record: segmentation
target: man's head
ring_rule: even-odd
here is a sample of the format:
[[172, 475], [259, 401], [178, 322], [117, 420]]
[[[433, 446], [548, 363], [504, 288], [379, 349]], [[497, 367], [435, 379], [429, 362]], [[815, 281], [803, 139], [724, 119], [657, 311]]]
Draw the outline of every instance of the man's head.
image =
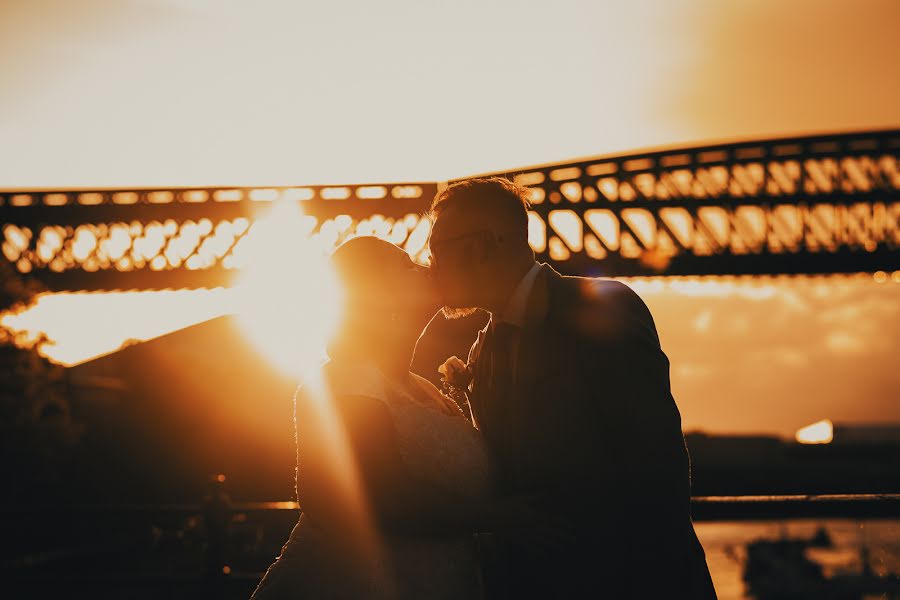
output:
[[512, 288], [534, 260], [534, 255], [528, 243], [528, 190], [505, 179], [493, 177], [463, 181], [450, 186], [438, 194], [432, 203], [431, 212], [433, 227], [429, 243], [436, 282], [445, 302], [445, 315], [452, 318], [469, 314], [476, 308], [499, 310], [510, 293]]

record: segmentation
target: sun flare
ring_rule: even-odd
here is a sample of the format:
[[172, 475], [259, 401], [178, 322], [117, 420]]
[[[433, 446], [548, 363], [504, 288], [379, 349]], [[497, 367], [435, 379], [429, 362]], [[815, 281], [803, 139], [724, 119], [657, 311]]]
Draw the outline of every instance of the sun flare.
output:
[[284, 200], [273, 204], [271, 211], [253, 223], [241, 253], [243, 268], [234, 288], [236, 310], [243, 330], [254, 346], [279, 368], [293, 376], [301, 376], [317, 366], [323, 357], [325, 347], [336, 326], [341, 304], [339, 287], [327, 260], [327, 252], [332, 248], [323, 244], [319, 236], [309, 236], [313, 221], [304, 214], [296, 202]]

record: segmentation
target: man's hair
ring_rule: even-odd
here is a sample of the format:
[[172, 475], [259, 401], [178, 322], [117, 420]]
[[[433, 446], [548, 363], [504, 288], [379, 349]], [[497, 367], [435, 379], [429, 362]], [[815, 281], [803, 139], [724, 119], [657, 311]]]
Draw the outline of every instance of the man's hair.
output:
[[452, 184], [438, 194], [432, 203], [430, 213], [433, 222], [437, 220], [443, 212], [450, 208], [455, 207], [471, 215], [475, 221], [479, 217], [498, 216], [518, 241], [528, 243], [528, 230], [529, 190], [500, 176], [467, 180]]

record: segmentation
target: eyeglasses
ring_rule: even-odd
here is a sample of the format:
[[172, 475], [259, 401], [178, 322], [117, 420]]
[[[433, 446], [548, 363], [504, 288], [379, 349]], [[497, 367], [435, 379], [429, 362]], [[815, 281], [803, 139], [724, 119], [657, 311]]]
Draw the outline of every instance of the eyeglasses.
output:
[[503, 231], [499, 232], [485, 229], [480, 229], [440, 240], [429, 240], [429, 247], [431, 256], [430, 267], [436, 268], [438, 260], [437, 254], [443, 254], [446, 258], [446, 251], [449, 247], [471, 239], [477, 238], [490, 239], [496, 244], [500, 244], [504, 242], [504, 234], [509, 233], [508, 231]]
[[446, 252], [448, 248], [463, 241], [492, 234], [486, 230], [476, 230], [440, 240], [429, 240], [429, 248], [431, 256], [430, 267], [435, 268], [438, 262], [438, 254], [446, 256]]

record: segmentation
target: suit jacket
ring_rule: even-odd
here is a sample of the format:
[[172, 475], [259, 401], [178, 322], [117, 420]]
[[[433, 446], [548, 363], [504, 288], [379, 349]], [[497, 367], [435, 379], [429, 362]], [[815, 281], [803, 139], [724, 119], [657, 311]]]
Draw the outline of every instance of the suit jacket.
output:
[[550, 557], [536, 557], [521, 546], [497, 537], [493, 557], [486, 566], [489, 595], [496, 597], [522, 597], [705, 598], [715, 598], [703, 551], [691, 523], [689, 459], [682, 434], [680, 415], [670, 391], [668, 359], [662, 351], [651, 314], [640, 298], [628, 287], [616, 281], [562, 276], [544, 264], [529, 299], [525, 323], [520, 335], [514, 385], [506, 397], [492, 397], [485, 392], [487, 373], [479, 359], [485, 354], [486, 327], [469, 352], [475, 375], [469, 400], [475, 425], [481, 430], [497, 461], [500, 494], [533, 494], [544, 499], [542, 509], [570, 518], [577, 527], [577, 538], [567, 549]]

